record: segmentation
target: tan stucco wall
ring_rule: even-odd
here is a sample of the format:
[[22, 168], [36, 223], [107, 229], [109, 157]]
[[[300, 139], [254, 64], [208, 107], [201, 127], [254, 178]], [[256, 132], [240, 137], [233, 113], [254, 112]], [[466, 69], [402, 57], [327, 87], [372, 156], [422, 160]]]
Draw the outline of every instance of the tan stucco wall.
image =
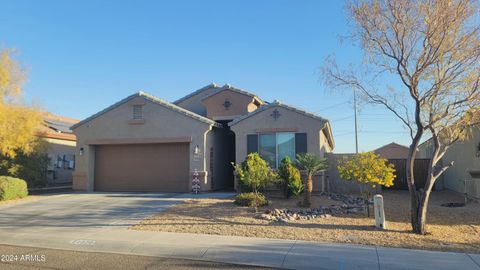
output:
[[[329, 148], [326, 144], [326, 139], [321, 139], [321, 130], [324, 126], [324, 123], [302, 114], [279, 106], [273, 106], [252, 116], [230, 127], [235, 134], [236, 146], [236, 158], [235, 162], [239, 163], [244, 161], [247, 155], [247, 135], [262, 132], [268, 132], [277, 130], [280, 132], [286, 132], [307, 133], [307, 150], [308, 152], [317, 154], [323, 157]], [[276, 109], [280, 112], [280, 118], [275, 121], [270, 114]]]
[[[462, 180], [466, 179], [471, 181], [471, 177], [467, 170], [473, 169], [480, 170], [480, 158], [475, 156], [477, 147], [480, 142], [480, 132], [476, 130], [473, 137], [467, 141], [454, 144], [447, 152], [442, 160], [444, 165], [454, 161], [454, 165], [445, 172], [443, 177], [445, 188], [459, 192], [464, 194], [464, 184]], [[467, 193], [475, 198], [480, 199], [480, 178], [479, 180], [467, 182]]]
[[[48, 148], [47, 153], [50, 160], [50, 164], [48, 167], [49, 171], [47, 175], [48, 182], [49, 184], [62, 183], [71, 183], [73, 178], [72, 176], [73, 170], [65, 167], [59, 168], [57, 166], [53, 166], [55, 158], [56, 160], [58, 156], [62, 157], [65, 155], [70, 159], [74, 159], [75, 152], [76, 146], [76, 142], [74, 141], [63, 140], [51, 138], [43, 138], [47, 142]], [[55, 173], [55, 177], [54, 179], [53, 170]]]
[[207, 116], [207, 111], [205, 107], [202, 102], [202, 99], [207, 96], [217, 91], [218, 87], [212, 86], [210, 87], [205, 89], [196, 94], [189, 97], [181, 101], [182, 102], [174, 103], [178, 106], [203, 116]]
[[[448, 150], [442, 160], [442, 164], [449, 164], [452, 160], [455, 164], [444, 173], [442, 178], [444, 187], [451, 190], [461, 193], [464, 193], [464, 179], [471, 180], [471, 176], [467, 171], [473, 169], [480, 170], [480, 158], [475, 156], [477, 147], [480, 142], [480, 132], [477, 128], [473, 133], [473, 136], [469, 139], [463, 142], [457, 142]], [[471, 196], [480, 199], [480, 180], [472, 181], [467, 182], [467, 193]], [[419, 158], [430, 158], [432, 153], [432, 149], [430, 141], [428, 141], [419, 147]]]
[[[74, 175], [74, 188], [91, 191], [93, 190], [95, 155], [95, 141], [103, 143], [110, 141], [117, 144], [120, 141], [138, 143], [143, 141], [148, 142], [162, 141], [161, 138], [166, 138], [165, 142], [175, 141], [176, 139], [184, 141], [186, 136], [191, 138], [190, 149], [190, 171], [196, 169], [205, 176], [207, 167], [205, 156], [206, 134], [211, 129], [211, 125], [199, 121], [150, 101], [146, 101], [143, 107], [143, 116], [146, 121], [142, 124], [128, 124], [132, 118], [132, 104], [137, 104], [144, 100], [141, 96], [136, 98], [109, 111], [74, 129], [77, 139], [77, 145], [76, 154], [77, 160], [76, 169]], [[194, 158], [193, 152], [196, 145], [200, 148], [201, 154], [198, 158]], [[84, 155], [79, 155], [80, 147], [84, 149]]]
[[423, 143], [419, 145], [419, 146], [417, 149], [417, 158], [426, 159], [430, 158], [432, 155], [432, 145], [431, 141], [427, 141]]
[[324, 153], [329, 153], [333, 151], [332, 147], [331, 146], [328, 141], [326, 134], [325, 135], [326, 129], [322, 129], [320, 132], [320, 143], [321, 151]]
[[[203, 100], [203, 104], [207, 109], [207, 117], [213, 119], [225, 117], [230, 116], [237, 116], [244, 115], [259, 108], [254, 103], [254, 98], [250, 96], [240, 93], [234, 91], [229, 89], [225, 89]], [[227, 100], [231, 103], [230, 107], [226, 108], [223, 105], [226, 100]]]

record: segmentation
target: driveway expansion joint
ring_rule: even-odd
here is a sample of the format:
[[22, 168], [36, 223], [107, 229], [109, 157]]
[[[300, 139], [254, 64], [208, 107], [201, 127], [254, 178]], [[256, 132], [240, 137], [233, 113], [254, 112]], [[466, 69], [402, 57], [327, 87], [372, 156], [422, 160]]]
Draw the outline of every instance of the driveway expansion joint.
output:
[[294, 241], [284, 256], [283, 260], [282, 261], [281, 267], [283, 267], [285, 263], [285, 261], [287, 257], [291, 251], [297, 243], [297, 240], [294, 240]]
[[465, 253], [468, 258], [469, 256], [470, 260], [472, 260], [475, 265], [477, 265], [477, 266], [480, 270], [480, 265], [477, 261], [472, 258], [470, 254], [466, 253]]

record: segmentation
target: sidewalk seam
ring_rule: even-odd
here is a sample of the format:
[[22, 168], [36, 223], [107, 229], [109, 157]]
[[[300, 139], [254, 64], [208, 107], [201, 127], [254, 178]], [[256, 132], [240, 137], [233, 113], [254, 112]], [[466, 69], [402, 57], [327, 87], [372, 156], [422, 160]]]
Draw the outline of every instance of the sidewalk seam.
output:
[[471, 256], [470, 254], [466, 253], [465, 253], [467, 256], [468, 257], [474, 262], [474, 264], [478, 266], [480, 270], [480, 264], [475, 261]]
[[288, 256], [291, 251], [296, 244], [297, 242], [297, 240], [295, 240], [292, 244], [291, 246], [285, 255], [282, 262], [281, 267], [283, 267], [287, 256]]
[[206, 247], [206, 249], [200, 257], [201, 258], [203, 258], [206, 253], [207, 253], [210, 248], [209, 246], [207, 249]]
[[381, 269], [379, 255], [378, 251], [378, 247], [376, 245], [375, 247], [376, 254], [377, 256], [378, 270], [380, 270]]

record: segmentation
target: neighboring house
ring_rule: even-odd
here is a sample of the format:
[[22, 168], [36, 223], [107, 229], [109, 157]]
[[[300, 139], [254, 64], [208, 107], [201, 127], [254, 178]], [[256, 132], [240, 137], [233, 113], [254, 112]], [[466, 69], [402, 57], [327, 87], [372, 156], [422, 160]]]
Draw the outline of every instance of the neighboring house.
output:
[[[444, 156], [441, 161], [444, 164], [448, 164], [453, 161], [454, 165], [444, 172], [441, 179], [436, 180], [442, 182], [444, 188], [461, 193], [465, 193], [472, 198], [480, 199], [480, 132], [479, 128], [474, 128], [472, 135], [468, 140], [461, 142], [457, 142], [450, 147]], [[418, 146], [419, 154], [419, 158], [431, 158], [433, 151], [432, 141], [429, 139]], [[472, 173], [476, 176], [472, 177], [471, 173]]]
[[49, 161], [47, 172], [47, 178], [49, 186], [68, 184], [66, 185], [71, 185], [73, 180], [72, 174], [75, 167], [75, 159], [76, 137], [69, 128], [74, 124], [79, 122], [78, 120], [51, 114], [47, 114], [44, 118], [44, 124], [37, 133], [38, 136], [48, 143], [48, 150], [47, 150]]
[[74, 189], [93, 191], [135, 191], [190, 192], [192, 177], [199, 177], [202, 191], [237, 188], [233, 175], [232, 162], [243, 162], [248, 152], [257, 152], [275, 168], [284, 156], [295, 157], [295, 153], [310, 152], [322, 155], [333, 150], [334, 144], [329, 121], [325, 119], [279, 102], [268, 103], [252, 93], [227, 85], [221, 86], [210, 84], [172, 103], [142, 92], [136, 93], [76, 124], [72, 128], [77, 137], [77, 162], [74, 174]]
[[409, 149], [407, 146], [401, 145], [394, 142], [391, 143], [383, 146], [377, 149], [373, 150], [374, 153], [381, 156], [382, 158], [387, 159], [407, 159], [408, 155]]
[[[394, 166], [396, 171], [395, 173], [396, 177], [394, 181], [394, 185], [388, 188], [393, 189], [408, 190], [407, 173], [406, 175], [407, 160], [409, 151], [409, 147], [392, 142], [377, 149], [373, 150], [374, 153], [389, 161]], [[414, 167], [415, 181], [415, 185], [419, 188], [424, 187], [428, 177], [428, 168], [430, 160], [428, 159], [421, 159], [417, 156]], [[435, 190], [441, 189], [441, 182], [437, 182], [435, 186]]]

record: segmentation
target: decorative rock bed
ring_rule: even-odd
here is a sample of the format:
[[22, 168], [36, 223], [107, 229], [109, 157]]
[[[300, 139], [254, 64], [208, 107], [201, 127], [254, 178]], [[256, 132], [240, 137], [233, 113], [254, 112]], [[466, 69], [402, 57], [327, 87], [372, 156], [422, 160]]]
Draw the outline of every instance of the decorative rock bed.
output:
[[364, 213], [364, 203], [363, 198], [344, 195], [335, 194], [331, 194], [329, 197], [330, 199], [343, 202], [343, 205], [338, 205], [322, 206], [318, 208], [312, 208], [296, 210], [286, 209], [272, 209], [267, 210], [263, 213], [257, 214], [257, 218], [271, 221], [282, 222], [292, 222], [298, 220], [310, 220], [318, 218], [329, 218], [333, 215], [349, 214]]

